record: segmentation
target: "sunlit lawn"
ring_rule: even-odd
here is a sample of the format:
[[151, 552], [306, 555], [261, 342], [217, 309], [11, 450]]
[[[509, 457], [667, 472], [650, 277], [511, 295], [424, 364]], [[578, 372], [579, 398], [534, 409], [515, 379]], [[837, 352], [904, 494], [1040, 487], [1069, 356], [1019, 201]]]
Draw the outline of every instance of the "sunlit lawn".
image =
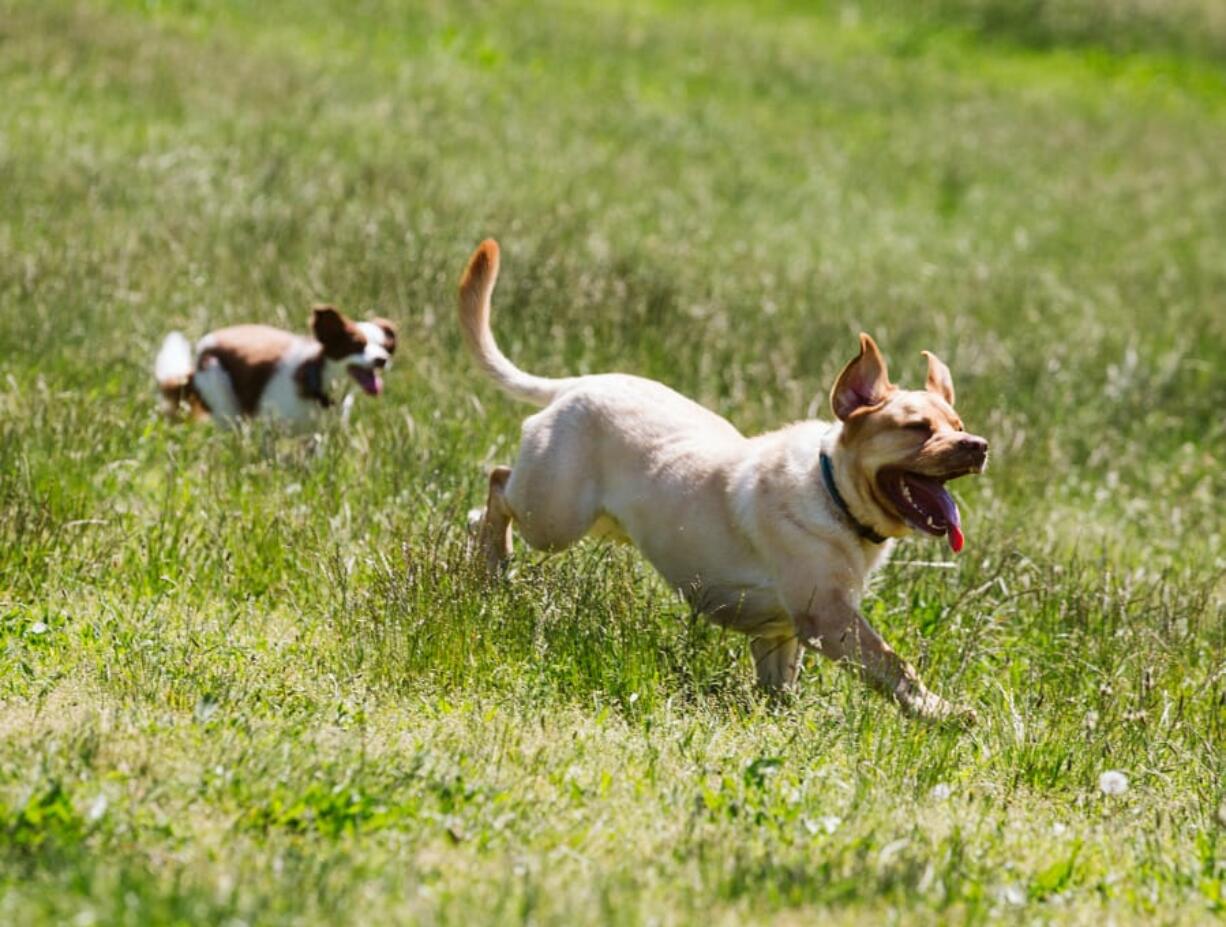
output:
[[[1213, 1], [1076, 0], [1065, 5], [967, 0], [849, 4], [479, 3], [0, 0], [0, 923], [659, 923], [1203, 923], [1223, 916], [1226, 869], [1226, 645], [1222, 468], [1226, 428], [1226, 22]], [[864, 329], [875, 334], [899, 383], [920, 384], [926, 347], [951, 364], [965, 421], [994, 444], [989, 473], [958, 485], [969, 545], [960, 558], [921, 538], [903, 544], [864, 602], [872, 620], [938, 691], [977, 706], [981, 724], [968, 734], [916, 725], [836, 669], [809, 664], [796, 698], [772, 702], [753, 691], [746, 643], [697, 621], [632, 551], [591, 544], [549, 559], [521, 551], [505, 587], [479, 586], [464, 554], [465, 511], [481, 501], [486, 468], [511, 461], [524, 409], [495, 393], [463, 356], [454, 320], [454, 288], [468, 251], [489, 234], [505, 248], [495, 323], [507, 353], [542, 374], [620, 369], [660, 378], [755, 432], [825, 409], [825, 392]], [[317, 300], [399, 319], [403, 341], [382, 400], [359, 399], [349, 429], [322, 420], [317, 438], [172, 426], [158, 419], [150, 362], [162, 335], [257, 319], [300, 330]], [[1099, 788], [1111, 770], [1128, 781], [1119, 795]]]

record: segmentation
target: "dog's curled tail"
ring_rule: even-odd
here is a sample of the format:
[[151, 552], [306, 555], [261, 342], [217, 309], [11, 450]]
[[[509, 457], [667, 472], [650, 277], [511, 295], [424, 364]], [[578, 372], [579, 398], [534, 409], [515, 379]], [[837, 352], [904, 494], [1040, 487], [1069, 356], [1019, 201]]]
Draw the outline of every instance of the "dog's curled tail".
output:
[[164, 340], [155, 360], [154, 375], [163, 398], [166, 413], [171, 416], [178, 410], [180, 403], [186, 399], [194, 369], [194, 359], [192, 346], [183, 334], [177, 331], [169, 334]]
[[477, 362], [502, 390], [515, 398], [541, 406], [548, 405], [571, 380], [539, 377], [520, 370], [501, 352], [494, 339], [490, 326], [491, 298], [499, 270], [499, 247], [493, 239], [486, 239], [478, 247], [468, 261], [460, 283], [459, 318], [465, 343]]

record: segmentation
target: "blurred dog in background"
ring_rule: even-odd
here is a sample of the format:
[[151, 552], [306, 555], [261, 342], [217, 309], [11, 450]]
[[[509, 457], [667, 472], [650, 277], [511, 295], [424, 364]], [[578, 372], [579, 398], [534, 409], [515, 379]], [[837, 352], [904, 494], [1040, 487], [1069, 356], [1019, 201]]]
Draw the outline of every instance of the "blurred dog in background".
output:
[[383, 388], [381, 374], [396, 350], [396, 326], [382, 317], [356, 323], [332, 306], [318, 306], [312, 312], [309, 335], [299, 335], [266, 325], [246, 324], [222, 328], [205, 335], [193, 347], [182, 333], [174, 332], [166, 337], [155, 361], [155, 376], [167, 416], [176, 417], [186, 403], [195, 419], [209, 417], [221, 424], [232, 424], [241, 418], [267, 417], [293, 423], [305, 422], [316, 409], [333, 407], [336, 382], [347, 375], [368, 395], [379, 396]]

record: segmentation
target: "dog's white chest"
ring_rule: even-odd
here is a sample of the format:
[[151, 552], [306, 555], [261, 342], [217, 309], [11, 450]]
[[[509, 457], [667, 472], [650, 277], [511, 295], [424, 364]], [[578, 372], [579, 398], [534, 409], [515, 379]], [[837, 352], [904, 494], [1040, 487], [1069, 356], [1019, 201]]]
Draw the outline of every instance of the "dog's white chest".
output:
[[260, 415], [287, 422], [296, 423], [306, 420], [318, 406], [317, 402], [303, 396], [295, 376], [300, 363], [299, 359], [290, 357], [279, 362], [262, 395], [258, 406]]

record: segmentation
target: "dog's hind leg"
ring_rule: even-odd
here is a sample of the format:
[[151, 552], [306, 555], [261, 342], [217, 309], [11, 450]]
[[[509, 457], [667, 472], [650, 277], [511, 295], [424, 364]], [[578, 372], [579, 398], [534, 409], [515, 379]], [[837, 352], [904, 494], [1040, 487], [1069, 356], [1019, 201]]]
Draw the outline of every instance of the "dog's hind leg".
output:
[[[591, 430], [575, 419], [582, 409], [559, 421], [559, 415], [571, 408], [564, 399], [525, 421], [524, 438], [513, 468], [499, 467], [491, 472], [487, 504], [479, 522], [476, 541], [491, 572], [497, 572], [511, 554], [510, 526], [513, 522], [522, 540], [533, 550], [555, 552], [568, 548], [588, 534], [601, 520], [598, 464], [593, 458], [590, 439], [582, 439]], [[616, 534], [616, 524], [601, 524]]]
[[[530, 472], [532, 478], [519, 480], [520, 468], [497, 467], [491, 472], [486, 507], [475, 521], [477, 546], [491, 575], [497, 574], [505, 565], [512, 552], [511, 525], [516, 524], [524, 541], [534, 550], [557, 551], [567, 548], [585, 536], [598, 521], [593, 488], [566, 479], [566, 473], [534, 471], [526, 465], [522, 468]], [[551, 495], [531, 490], [546, 487], [558, 490]]]
[[[559, 453], [549, 457], [528, 452], [524, 449], [505, 484], [504, 500], [512, 515], [521, 538], [534, 550], [555, 552], [566, 549], [590, 533], [600, 520], [598, 483], [589, 475], [595, 468], [589, 460]], [[615, 536], [618, 530], [615, 525], [600, 523]]]
[[216, 423], [223, 426], [237, 425], [241, 409], [230, 375], [216, 357], [206, 355], [200, 360], [200, 365], [192, 379], [195, 396], [209, 412]]
[[769, 691], [783, 691], [792, 687], [798, 678], [802, 656], [800, 641], [795, 637], [761, 637], [752, 639], [750, 644], [756, 671], [758, 685]]
[[512, 548], [511, 531], [513, 516], [505, 497], [505, 489], [511, 475], [511, 469], [501, 465], [490, 472], [487, 503], [477, 529], [478, 545], [488, 573], [492, 576], [497, 575], [505, 565], [510, 556]]
[[159, 390], [162, 397], [162, 413], [167, 420], [174, 422], [180, 420], [182, 404], [187, 397], [188, 388], [186, 384], [160, 385]]

